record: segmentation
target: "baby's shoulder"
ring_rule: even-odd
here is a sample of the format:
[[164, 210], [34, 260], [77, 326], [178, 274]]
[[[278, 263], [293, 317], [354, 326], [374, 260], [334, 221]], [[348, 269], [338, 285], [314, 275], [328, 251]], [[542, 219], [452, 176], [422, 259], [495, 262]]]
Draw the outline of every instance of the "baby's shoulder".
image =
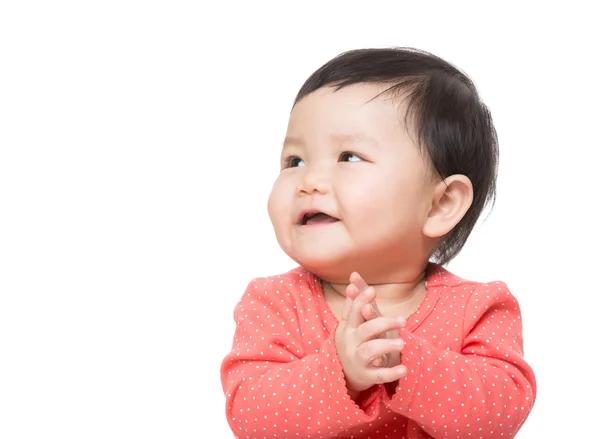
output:
[[313, 295], [319, 288], [319, 281], [316, 276], [301, 267], [297, 267], [286, 272], [274, 275], [253, 278], [248, 285], [247, 292], [252, 295], [256, 295], [277, 296], [284, 300], [288, 298], [292, 300], [296, 300], [300, 297], [308, 295]]
[[478, 281], [456, 275], [445, 268], [437, 266], [434, 270], [433, 275], [429, 278], [428, 286], [439, 289], [443, 298], [445, 292], [448, 297], [454, 300], [461, 298], [468, 301], [475, 297], [480, 300], [482, 296], [491, 299], [491, 298], [498, 299], [503, 297], [513, 299], [513, 297], [506, 283], [500, 280]]
[[286, 272], [270, 275], [257, 277], [251, 280], [255, 283], [260, 282], [266, 285], [285, 285], [292, 287], [314, 281], [315, 277], [313, 274], [301, 267], [296, 267]]

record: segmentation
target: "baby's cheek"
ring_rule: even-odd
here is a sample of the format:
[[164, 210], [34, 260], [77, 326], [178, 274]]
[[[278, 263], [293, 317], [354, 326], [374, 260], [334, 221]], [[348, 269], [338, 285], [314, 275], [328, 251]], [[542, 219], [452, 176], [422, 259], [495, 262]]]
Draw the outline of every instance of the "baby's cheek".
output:
[[291, 210], [290, 206], [283, 196], [281, 188], [275, 185], [268, 199], [267, 206], [268, 212], [271, 222], [275, 225], [285, 219], [286, 212], [288, 212]]

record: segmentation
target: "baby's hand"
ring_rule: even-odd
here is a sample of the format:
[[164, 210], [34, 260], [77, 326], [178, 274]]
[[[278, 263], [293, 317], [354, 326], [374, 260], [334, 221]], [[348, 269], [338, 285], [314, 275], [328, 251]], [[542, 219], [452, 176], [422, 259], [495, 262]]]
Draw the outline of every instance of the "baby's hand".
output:
[[[344, 319], [346, 319], [351, 306], [354, 300], [360, 294], [366, 290], [368, 286], [362, 277], [355, 272], [350, 275], [350, 283], [347, 288], [346, 293], [346, 300], [342, 314]], [[376, 358], [371, 361], [371, 366], [378, 367], [394, 367], [401, 363], [401, 352], [392, 352], [380, 357]], [[364, 319], [368, 321], [383, 316], [378, 308], [375, 299], [372, 302], [365, 305], [361, 309], [361, 313]], [[392, 339], [399, 338], [399, 334], [397, 328], [379, 336]]]
[[344, 372], [349, 391], [360, 392], [376, 384], [393, 382], [406, 375], [406, 367], [402, 365], [396, 365], [392, 367], [375, 367], [370, 363], [374, 360], [387, 354], [401, 351], [404, 344], [401, 339], [381, 336], [387, 332], [401, 328], [406, 323], [402, 317], [395, 318], [379, 316], [367, 321], [360, 312], [364, 307], [372, 304], [375, 298], [374, 288], [368, 287], [353, 300], [346, 315], [341, 321], [336, 331], [336, 344], [338, 353]]

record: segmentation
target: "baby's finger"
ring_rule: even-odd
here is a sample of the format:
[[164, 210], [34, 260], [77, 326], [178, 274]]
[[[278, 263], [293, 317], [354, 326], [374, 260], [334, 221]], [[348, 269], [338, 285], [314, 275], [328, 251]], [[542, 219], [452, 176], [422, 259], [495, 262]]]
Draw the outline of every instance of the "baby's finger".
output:
[[356, 286], [357, 290], [362, 293], [363, 292], [368, 288], [368, 285], [364, 279], [357, 272], [353, 272], [350, 277], [350, 283]]
[[378, 384], [382, 384], [396, 381], [397, 380], [406, 376], [407, 372], [407, 367], [403, 365], [399, 365], [394, 367], [388, 368], [383, 367], [379, 368], [375, 368], [370, 371], [372, 374], [372, 382]]
[[[358, 346], [357, 353], [364, 363], [362, 364], [366, 365], [379, 358], [388, 354], [397, 353], [401, 351], [404, 346], [404, 342], [400, 339], [393, 340], [387, 339], [376, 339], [363, 343]], [[388, 360], [388, 358], [384, 358], [384, 362]]]
[[374, 306], [373, 306], [375, 302], [371, 303], [366, 305], [361, 309], [361, 313], [365, 320], [372, 320], [380, 316], [376, 313]]
[[401, 358], [402, 354], [399, 352], [391, 352], [393, 353], [388, 353], [371, 361], [370, 366], [373, 367], [393, 367], [401, 364]]
[[[369, 287], [365, 280], [357, 272], [353, 272], [350, 277], [350, 283], [349, 287], [353, 286], [358, 293], [362, 293], [364, 291]], [[371, 305], [364, 307], [361, 311], [363, 316], [366, 320], [370, 320], [377, 317], [383, 316], [374, 300]]]
[[[365, 342], [379, 337], [386, 338], [386, 333], [402, 328], [405, 324], [405, 319], [402, 317], [381, 317], [367, 321], [360, 325], [357, 331], [357, 336], [359, 343]], [[396, 339], [398, 337], [392, 337]]]
[[346, 296], [343, 309], [342, 312], [342, 317], [345, 321], [347, 319], [349, 311], [354, 299], [358, 296], [359, 292], [353, 284], [350, 284], [346, 289]]
[[357, 287], [353, 284], [352, 283], [348, 285], [346, 289], [346, 296], [351, 298], [353, 300], [363, 291], [359, 291]]
[[402, 352], [391, 352], [393, 353], [388, 353], [375, 359], [371, 361], [370, 366], [373, 367], [393, 367], [401, 364]]
[[386, 356], [381, 356], [374, 359], [370, 362], [370, 366], [373, 367], [382, 367], [387, 363], [386, 358]]
[[375, 299], [376, 294], [373, 288], [368, 288], [355, 299], [352, 304], [349, 311], [347, 319], [347, 326], [353, 328], [358, 328], [365, 320], [361, 313], [361, 309], [365, 304], [370, 303]]

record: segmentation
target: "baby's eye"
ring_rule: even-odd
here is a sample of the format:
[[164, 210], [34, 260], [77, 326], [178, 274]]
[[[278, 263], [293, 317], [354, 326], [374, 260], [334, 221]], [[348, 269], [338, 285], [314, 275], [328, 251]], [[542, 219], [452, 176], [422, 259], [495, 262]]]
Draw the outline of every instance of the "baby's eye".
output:
[[299, 167], [304, 166], [304, 162], [301, 158], [293, 156], [286, 158], [285, 164], [286, 162], [286, 167], [290, 168], [291, 167]]
[[362, 161], [362, 158], [357, 155], [353, 153], [347, 152], [345, 152], [340, 155], [340, 161], [347, 162], [351, 162]]

